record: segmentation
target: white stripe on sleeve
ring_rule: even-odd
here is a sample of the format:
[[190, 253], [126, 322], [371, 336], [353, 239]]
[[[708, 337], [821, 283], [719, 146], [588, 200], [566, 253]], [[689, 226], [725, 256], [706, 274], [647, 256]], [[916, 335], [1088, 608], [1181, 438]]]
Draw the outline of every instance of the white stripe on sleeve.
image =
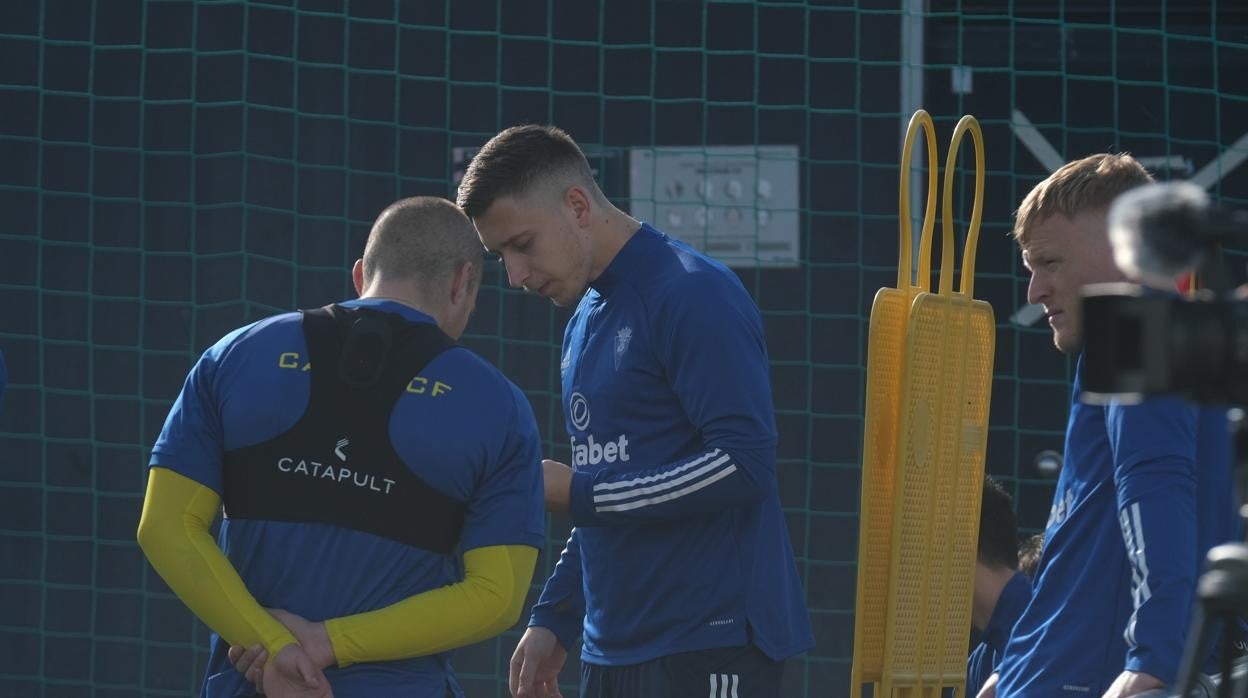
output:
[[608, 494], [594, 494], [594, 502], [597, 504], [628, 499], [639, 496], [654, 494], [676, 488], [686, 483], [704, 476], [711, 472], [724, 466], [729, 460], [729, 456], [725, 453], [723, 456], [702, 467], [687, 473], [677, 478], [651, 486], [637, 487], [624, 491]]
[[684, 488], [653, 497], [615, 505], [596, 507], [596, 512], [626, 511], [670, 501], [692, 493], [710, 485], [717, 481], [734, 473], [737, 469], [735, 465], [729, 465], [728, 467], [717, 472]]
[[616, 482], [601, 483], [594, 485], [593, 490], [597, 492], [628, 488], [669, 478], [696, 467], [711, 459], [718, 457], [722, 452], [718, 449], [712, 449], [695, 459], [679, 467], [665, 473], [637, 478], [631, 480]]
[[1131, 504], [1131, 521], [1134, 532], [1135, 546], [1133, 557], [1139, 569], [1140, 581], [1139, 585], [1140, 593], [1138, 605], [1148, 601], [1151, 597], [1151, 589], [1149, 585], [1149, 571], [1146, 556], [1146, 546], [1144, 532], [1140, 515], [1139, 502]]

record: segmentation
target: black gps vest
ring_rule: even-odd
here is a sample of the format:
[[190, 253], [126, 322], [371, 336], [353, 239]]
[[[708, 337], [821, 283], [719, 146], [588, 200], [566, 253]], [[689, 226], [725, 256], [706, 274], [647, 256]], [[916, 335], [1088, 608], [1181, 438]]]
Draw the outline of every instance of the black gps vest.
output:
[[328, 524], [373, 534], [436, 553], [449, 554], [457, 545], [464, 525], [465, 505], [432, 488], [398, 457], [388, 434], [393, 407], [429, 361], [456, 344], [433, 323], [412, 323], [393, 313], [331, 305], [320, 309], [300, 311], [309, 354], [310, 396], [305, 413], [292, 428], [271, 440], [224, 453], [224, 507], [227, 518]]

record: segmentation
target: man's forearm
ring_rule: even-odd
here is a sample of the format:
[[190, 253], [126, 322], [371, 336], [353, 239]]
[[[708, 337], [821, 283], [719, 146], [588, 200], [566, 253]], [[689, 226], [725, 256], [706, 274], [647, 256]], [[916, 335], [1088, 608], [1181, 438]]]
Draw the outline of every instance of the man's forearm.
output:
[[1147, 488], [1128, 482], [1120, 485], [1120, 493], [1126, 495], [1119, 511], [1119, 522], [1132, 572], [1131, 588], [1134, 610], [1124, 634], [1129, 647], [1123, 669], [1150, 675], [1166, 683], [1172, 683], [1176, 677], [1190, 623], [1190, 616], [1197, 572], [1197, 545], [1194, 484], [1181, 475], [1166, 477], [1154, 473]]
[[585, 603], [583, 595], [579, 534], [574, 528], [551, 576], [547, 581], [538, 602], [533, 607], [529, 625], [545, 627], [554, 633], [565, 650], [571, 649], [582, 631], [585, 612]]
[[154, 568], [192, 612], [230, 644], [250, 646], [261, 643], [273, 658], [283, 646], [297, 642], [289, 630], [267, 613], [249, 592], [241, 578], [209, 534], [209, 527], [220, 508], [220, 499], [214, 491], [166, 468], [152, 467], [138, 531], [138, 542]]
[[537, 549], [521, 545], [481, 547], [464, 553], [465, 577], [463, 581], [418, 594], [379, 610], [325, 621], [325, 625], [339, 666], [344, 667], [356, 663], [394, 660], [433, 654], [468, 645], [494, 636], [513, 625], [520, 615], [536, 561]]
[[739, 451], [735, 453], [712, 447], [689, 457], [646, 470], [622, 472], [604, 469], [593, 473], [579, 471], [573, 474], [571, 485], [571, 509], [574, 523], [579, 526], [633, 525], [639, 523], [670, 520], [724, 511], [758, 503], [775, 490], [774, 461], [764, 454]]

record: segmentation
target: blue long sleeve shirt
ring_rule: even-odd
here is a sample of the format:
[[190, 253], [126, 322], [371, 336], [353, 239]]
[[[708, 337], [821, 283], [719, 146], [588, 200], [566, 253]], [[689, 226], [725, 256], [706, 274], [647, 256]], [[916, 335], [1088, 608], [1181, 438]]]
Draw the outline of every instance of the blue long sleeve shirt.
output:
[[813, 636], [778, 494], [775, 467], [776, 433], [761, 315], [732, 271], [644, 224], [591, 286], [566, 327], [561, 365], [566, 424], [573, 451], [572, 516], [575, 529], [533, 613], [531, 624], [552, 628], [566, 647], [583, 631], [582, 661], [608, 665], [633, 664], [684, 651], [753, 644], [775, 660], [794, 655], [813, 645]]
[[999, 698], [1026, 696], [1100, 695], [1124, 669], [1146, 673], [1172, 684], [1176, 677], [1189, 627], [1196, 580], [1208, 548], [1236, 538], [1237, 524], [1231, 466], [1231, 442], [1225, 410], [1195, 406], [1175, 398], [1155, 398], [1136, 404], [1087, 405], [1081, 402], [1082, 358], [1076, 369], [1066, 441], [1065, 458], [1045, 536], [1044, 549], [1032, 600], [1017, 623], [1004, 653], [997, 690]]

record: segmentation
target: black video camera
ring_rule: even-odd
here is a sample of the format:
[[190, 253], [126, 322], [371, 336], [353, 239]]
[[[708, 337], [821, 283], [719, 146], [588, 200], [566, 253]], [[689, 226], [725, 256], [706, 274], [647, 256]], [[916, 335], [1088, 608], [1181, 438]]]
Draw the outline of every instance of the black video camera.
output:
[[1152, 290], [1133, 284], [1117, 283], [1087, 285], [1083, 293], [1084, 387], [1086, 394], [1130, 400], [1156, 394], [1179, 394], [1197, 403], [1248, 405], [1248, 301], [1213, 298], [1203, 293], [1192, 299]]
[[1248, 212], [1222, 210], [1211, 205], [1202, 188], [1186, 183], [1151, 184], [1128, 192], [1117, 199], [1109, 213], [1109, 233], [1117, 265], [1130, 276], [1169, 285], [1184, 271], [1194, 271], [1207, 288], [1191, 297], [1124, 283], [1088, 285], [1083, 291], [1082, 324], [1085, 398], [1138, 400], [1147, 395], [1179, 394], [1197, 403], [1248, 405], [1248, 300], [1233, 298], [1228, 275], [1220, 257], [1223, 243], [1248, 243]]

